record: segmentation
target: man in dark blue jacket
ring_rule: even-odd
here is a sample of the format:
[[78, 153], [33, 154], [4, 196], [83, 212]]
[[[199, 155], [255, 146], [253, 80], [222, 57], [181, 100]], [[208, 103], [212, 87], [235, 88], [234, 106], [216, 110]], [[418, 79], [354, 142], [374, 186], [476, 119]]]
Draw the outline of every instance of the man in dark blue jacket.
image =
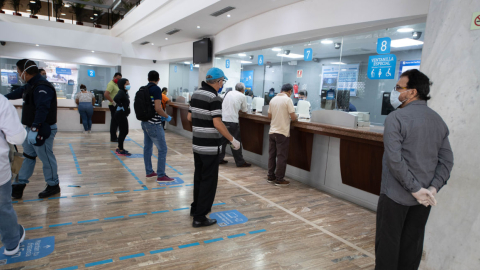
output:
[[57, 164], [56, 159], [53, 153], [53, 144], [54, 138], [57, 132], [57, 100], [55, 88], [43, 77], [39, 74], [39, 70], [35, 62], [25, 59], [16, 62], [18, 76], [20, 81], [27, 84], [4, 96], [10, 100], [23, 98], [22, 119], [22, 124], [26, 125], [27, 137], [23, 144], [24, 160], [18, 178], [18, 182], [13, 183], [12, 190], [12, 197], [19, 200], [23, 195], [24, 190], [29, 181], [28, 179], [32, 176], [35, 166], [37, 157], [39, 157], [43, 164], [43, 172], [47, 185], [46, 189], [39, 194], [39, 198], [45, 198], [60, 193], [59, 180], [57, 170]]

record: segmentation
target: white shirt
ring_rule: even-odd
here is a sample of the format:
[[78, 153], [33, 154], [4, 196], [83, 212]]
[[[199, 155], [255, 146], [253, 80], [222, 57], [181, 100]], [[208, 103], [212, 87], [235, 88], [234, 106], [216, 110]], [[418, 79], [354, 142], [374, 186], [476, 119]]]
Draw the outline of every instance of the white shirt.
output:
[[247, 106], [246, 97], [243, 93], [233, 90], [228, 92], [224, 98], [222, 105], [222, 121], [227, 122], [239, 123], [239, 111], [247, 112]]
[[75, 99], [78, 99], [80, 103], [81, 102], [92, 102], [94, 96], [93, 95], [91, 92], [86, 92], [80, 92], [76, 94]]
[[14, 106], [2, 95], [0, 95], [0, 164], [0, 185], [4, 185], [6, 183], [11, 180], [11, 170], [9, 156], [10, 147], [9, 147], [8, 143], [15, 144], [22, 144], [26, 136], [26, 131], [21, 123], [17, 112]]
[[295, 111], [292, 99], [286, 94], [282, 92], [276, 96], [270, 101], [269, 106], [268, 113], [273, 115], [270, 123], [270, 127], [269, 134], [280, 134], [289, 137], [290, 135], [290, 125], [291, 121], [290, 114], [295, 112]]

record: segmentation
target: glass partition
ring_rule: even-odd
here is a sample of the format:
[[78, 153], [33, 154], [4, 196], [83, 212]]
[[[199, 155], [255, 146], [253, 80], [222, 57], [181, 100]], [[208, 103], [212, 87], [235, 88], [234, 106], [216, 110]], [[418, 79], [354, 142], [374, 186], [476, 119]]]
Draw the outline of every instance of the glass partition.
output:
[[[247, 90], [252, 90], [254, 96], [263, 97], [268, 104], [269, 93], [279, 93], [283, 84], [289, 83], [294, 86], [293, 104], [297, 105], [300, 96], [310, 103], [310, 110], [336, 110], [365, 112], [368, 116], [372, 125], [383, 125], [386, 115], [386, 108], [388, 104], [382, 104], [386, 94], [391, 92], [402, 72], [414, 68], [419, 69], [423, 44], [425, 24], [403, 26], [348, 36], [321, 39], [291, 45], [287, 45], [234, 54], [216, 56], [214, 66], [221, 68], [229, 79], [227, 83], [227, 88], [234, 87], [237, 82], [245, 83]], [[391, 53], [377, 54], [377, 41], [382, 38], [389, 38], [391, 42]], [[391, 64], [390, 69], [386, 65], [379, 69], [374, 65], [385, 63]], [[379, 49], [388, 47], [382, 40]], [[369, 61], [377, 61], [369, 68]]]
[[193, 65], [193, 60], [186, 60], [188, 61], [177, 62], [169, 64], [169, 75], [168, 96], [171, 97], [173, 101], [176, 101], [177, 97], [182, 96], [188, 102], [193, 92], [199, 88], [198, 84], [199, 72], [199, 65]]

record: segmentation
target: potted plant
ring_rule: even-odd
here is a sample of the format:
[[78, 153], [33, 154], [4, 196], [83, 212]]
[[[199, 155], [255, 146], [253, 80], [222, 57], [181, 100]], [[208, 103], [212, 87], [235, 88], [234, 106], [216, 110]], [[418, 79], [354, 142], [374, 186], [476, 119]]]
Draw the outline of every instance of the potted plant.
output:
[[5, 10], [4, 12], [2, 9], [4, 5], [6, 0], [0, 0], [0, 12], [1, 14], [5, 14]]
[[34, 3], [30, 2], [29, 3], [28, 5], [31, 12], [30, 18], [38, 19], [38, 16], [35, 15], [38, 14], [42, 6], [41, 2], [40, 0], [36, 0]]
[[65, 21], [60, 18], [62, 9], [63, 7], [63, 0], [52, 0], [53, 6], [54, 12], [55, 10], [55, 17], [57, 22], [58, 22], [65, 23], [63, 22]]
[[[71, 3], [70, 3], [72, 10], [76, 17], [76, 25], [83, 25], [84, 14], [85, 8], [85, 4]], [[90, 0], [83, 0], [84, 2], [88, 2]]]
[[11, 3], [13, 7], [15, 12], [12, 14], [17, 16], [21, 16], [23, 15], [19, 13], [19, 11], [21, 4], [21, 0], [10, 0]]
[[[102, 16], [103, 11], [102, 10], [102, 9], [95, 7], [93, 7], [93, 14], [95, 19], [94, 22], [94, 27], [97, 28], [102, 28], [102, 27], [99, 23], [100, 20]], [[94, 3], [102, 5], [104, 4], [104, 0], [93, 0]]]

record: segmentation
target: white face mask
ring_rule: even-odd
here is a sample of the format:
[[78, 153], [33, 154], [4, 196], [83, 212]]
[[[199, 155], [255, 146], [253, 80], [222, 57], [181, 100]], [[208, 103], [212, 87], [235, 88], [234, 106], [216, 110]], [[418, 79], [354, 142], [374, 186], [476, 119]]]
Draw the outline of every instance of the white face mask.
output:
[[22, 76], [24, 75], [25, 71], [29, 69], [30, 68], [35, 66], [36, 68], [36, 64], [33, 65], [25, 69], [26, 65], [26, 64], [30, 61], [32, 60], [28, 60], [28, 61], [26, 61], [24, 66], [24, 70], [20, 76], [19, 75], [19, 80], [22, 85], [27, 83], [26, 79], [23, 79]]
[[[390, 102], [392, 106], [396, 109], [402, 104], [408, 100], [409, 99], [403, 100], [405, 101], [400, 101], [399, 98], [401, 93], [397, 91], [394, 89], [395, 90], [391, 92], [390, 98]], [[408, 91], [412, 90], [410, 89], [406, 90]]]

